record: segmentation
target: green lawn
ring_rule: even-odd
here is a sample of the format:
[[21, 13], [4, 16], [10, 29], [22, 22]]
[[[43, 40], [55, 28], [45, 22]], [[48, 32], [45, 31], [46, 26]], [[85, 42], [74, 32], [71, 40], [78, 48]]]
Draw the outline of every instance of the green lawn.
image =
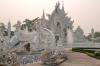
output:
[[[90, 50], [86, 50], [86, 48], [72, 48], [72, 51], [77, 52], [83, 53], [87, 54], [87, 55], [97, 59], [100, 59], [100, 52], [96, 53], [94, 52], [96, 51]], [[84, 51], [84, 49], [85, 49], [85, 50]]]

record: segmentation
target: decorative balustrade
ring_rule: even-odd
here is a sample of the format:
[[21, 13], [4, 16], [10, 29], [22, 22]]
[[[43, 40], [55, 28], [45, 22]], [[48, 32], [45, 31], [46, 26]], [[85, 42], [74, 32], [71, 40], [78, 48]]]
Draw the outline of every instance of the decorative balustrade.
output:
[[72, 44], [64, 44], [65, 46], [63, 47], [68, 48], [100, 48], [100, 43], [74, 43]]

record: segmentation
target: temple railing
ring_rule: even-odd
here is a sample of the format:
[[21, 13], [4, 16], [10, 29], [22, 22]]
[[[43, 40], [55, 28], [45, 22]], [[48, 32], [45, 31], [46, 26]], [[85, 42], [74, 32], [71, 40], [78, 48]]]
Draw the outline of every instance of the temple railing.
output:
[[100, 48], [100, 43], [75, 43], [71, 44], [64, 44], [64, 47], [67, 48]]

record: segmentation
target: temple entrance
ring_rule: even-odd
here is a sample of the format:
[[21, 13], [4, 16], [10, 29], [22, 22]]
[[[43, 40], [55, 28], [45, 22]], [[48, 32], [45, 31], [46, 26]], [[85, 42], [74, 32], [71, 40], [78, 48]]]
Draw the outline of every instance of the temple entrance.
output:
[[55, 36], [56, 45], [56, 47], [59, 40], [59, 36]]
[[30, 43], [26, 43], [28, 44], [24, 45], [24, 49], [27, 51], [30, 51]]

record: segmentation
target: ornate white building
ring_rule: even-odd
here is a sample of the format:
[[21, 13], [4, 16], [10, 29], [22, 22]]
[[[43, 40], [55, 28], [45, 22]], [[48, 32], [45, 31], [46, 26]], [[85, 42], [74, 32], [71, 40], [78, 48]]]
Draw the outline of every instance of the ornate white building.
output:
[[51, 15], [48, 15], [48, 20], [46, 20], [44, 14], [45, 16], [44, 12], [43, 15], [41, 23], [43, 25], [45, 25], [45, 27], [52, 31], [54, 33], [56, 41], [56, 44], [59, 40], [62, 41], [64, 43], [68, 41], [66, 40], [67, 34], [67, 29], [71, 29], [72, 31], [73, 27], [73, 21], [71, 21], [71, 18], [67, 16], [67, 13], [65, 13], [64, 6], [62, 6], [61, 10], [60, 7], [60, 3], [58, 3], [60, 2], [56, 3], [55, 9], [53, 11]]
[[[40, 48], [44, 49], [42, 48], [48, 49], [49, 47], [49, 49], [53, 48], [51, 49], [55, 48], [55, 47], [60, 45], [61, 47], [61, 45], [64, 46], [68, 44], [69, 43], [75, 43], [90, 42], [84, 37], [84, 33], [83, 31], [79, 26], [74, 32], [73, 29], [73, 24], [74, 20], [73, 22], [69, 16], [68, 18], [68, 16], [64, 9], [64, 7], [63, 5], [61, 9], [60, 7], [60, 3], [58, 3], [60, 2], [56, 3], [55, 8], [52, 13], [51, 15], [48, 15], [48, 19], [45, 18], [45, 14], [43, 10], [43, 14], [41, 18], [34, 22], [34, 25], [31, 26], [32, 31], [30, 32], [26, 29], [28, 28], [23, 28], [25, 29], [21, 30], [21, 25], [23, 25], [19, 22], [17, 22], [15, 33], [15, 34], [11, 39], [10, 37], [11, 31], [10, 33], [11, 29], [11, 25], [12, 24], [8, 23], [8, 37], [9, 41], [8, 42], [11, 48], [16, 46], [19, 45], [17, 48], [17, 49], [20, 48], [24, 47], [26, 45], [30, 46], [30, 48]], [[37, 28], [35, 29], [35, 31], [33, 27]], [[73, 42], [71, 42], [69, 41], [71, 40]], [[72, 34], [67, 34], [70, 33]], [[70, 35], [72, 36], [67, 36]], [[69, 40], [67, 39], [71, 39]]]
[[74, 42], [82, 42], [87, 41], [85, 42], [89, 41], [85, 39], [83, 30], [79, 27], [75, 30], [75, 33], [73, 30], [73, 26], [74, 20], [73, 22], [69, 16], [68, 18], [68, 16], [64, 9], [64, 8], [63, 4], [61, 9], [60, 7], [60, 3], [58, 3], [60, 2], [56, 3], [55, 8], [50, 16], [49, 14], [48, 16], [48, 20], [45, 19], [45, 15], [43, 11], [43, 13], [42, 22], [41, 20], [41, 25], [44, 26], [45, 24], [45, 27], [52, 31], [54, 33], [56, 41], [54, 42], [58, 43], [60, 40], [62, 44], [66, 44], [67, 43], [67, 39], [66, 36], [67, 38], [68, 29], [70, 29], [73, 33], [73, 38], [75, 38]]

